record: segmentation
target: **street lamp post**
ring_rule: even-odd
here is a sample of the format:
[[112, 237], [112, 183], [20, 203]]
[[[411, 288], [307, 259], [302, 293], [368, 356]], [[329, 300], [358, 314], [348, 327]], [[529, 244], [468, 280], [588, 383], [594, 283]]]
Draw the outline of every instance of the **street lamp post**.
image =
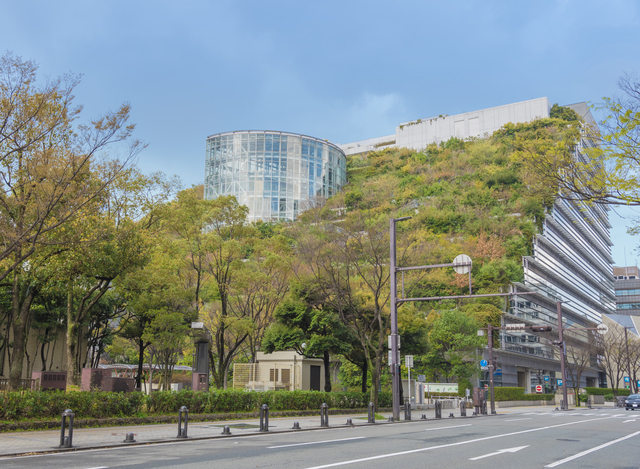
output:
[[397, 292], [397, 271], [396, 248], [396, 222], [410, 219], [413, 217], [403, 217], [396, 219], [390, 219], [390, 282], [391, 336], [390, 340], [391, 344], [390, 365], [392, 376], [392, 393], [393, 421], [400, 421], [400, 404], [399, 400], [400, 380], [399, 350], [398, 343]]
[[568, 404], [566, 374], [566, 367], [565, 363], [566, 359], [566, 345], [563, 338], [563, 327], [562, 312], [561, 301], [556, 301], [558, 324], [559, 344], [561, 352], [561, 371], [563, 391], [563, 410], [568, 410]]

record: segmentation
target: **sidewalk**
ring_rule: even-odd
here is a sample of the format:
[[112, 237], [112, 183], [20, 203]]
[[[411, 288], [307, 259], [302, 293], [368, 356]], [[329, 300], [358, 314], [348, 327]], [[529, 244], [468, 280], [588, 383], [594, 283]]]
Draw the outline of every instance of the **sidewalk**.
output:
[[[54, 430], [0, 433], [0, 458], [19, 455], [48, 452], [69, 451], [107, 447], [126, 446], [133, 444], [151, 444], [185, 440], [177, 438], [178, 424], [161, 424], [77, 429], [73, 430], [73, 448], [59, 448], [60, 438], [60, 429]], [[221, 433], [225, 426], [230, 426], [231, 437], [260, 434], [260, 419], [241, 420], [188, 423], [188, 439], [229, 438]], [[269, 432], [288, 432], [320, 429], [320, 411], [317, 416], [269, 418]], [[368, 425], [367, 414], [329, 415], [329, 428], [338, 428], [347, 426], [347, 419], [351, 419], [352, 426]], [[430, 420], [435, 420], [435, 410], [412, 410], [412, 421], [420, 420], [423, 414]], [[452, 412], [456, 418], [460, 418], [460, 410], [442, 410], [442, 420], [447, 420]], [[380, 412], [384, 420], [376, 420], [376, 424], [389, 424], [388, 419], [392, 414], [388, 412]], [[127, 433], [134, 433], [135, 443], [124, 443]], [[293, 430], [294, 422], [298, 422], [301, 430]], [[473, 409], [467, 409], [467, 419], [473, 414]], [[402, 408], [400, 418], [405, 419]], [[64, 435], [69, 435], [66, 429]]]

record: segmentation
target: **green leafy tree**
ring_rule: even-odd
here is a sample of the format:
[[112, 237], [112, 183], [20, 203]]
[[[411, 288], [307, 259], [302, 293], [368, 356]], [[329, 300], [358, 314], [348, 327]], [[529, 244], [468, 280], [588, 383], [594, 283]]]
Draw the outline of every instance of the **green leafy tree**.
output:
[[341, 320], [338, 314], [326, 308], [316, 308], [298, 297], [280, 305], [276, 310], [274, 316], [276, 322], [270, 326], [267, 330], [263, 339], [263, 348], [266, 353], [281, 350], [294, 350], [305, 357], [314, 358], [322, 358], [325, 372], [325, 392], [330, 392], [332, 388], [330, 368], [330, 356], [348, 353], [351, 333]]
[[426, 367], [428, 373], [434, 381], [454, 382], [452, 380], [469, 381], [477, 372], [477, 362], [475, 355], [478, 349], [484, 345], [485, 340], [476, 334], [480, 324], [475, 318], [457, 309], [430, 312], [428, 319], [429, 325], [429, 350], [422, 360]]
[[[0, 236], [3, 246], [0, 250], [0, 281], [11, 285], [13, 296], [10, 322], [13, 339], [13, 355], [10, 373], [10, 387], [17, 390], [23, 371], [23, 362], [30, 318], [30, 306], [37, 291], [35, 287], [21, 289], [19, 285], [24, 284], [24, 262], [36, 254], [37, 249], [64, 245], [68, 240], [67, 232], [63, 228], [100, 201], [102, 195], [122, 170], [144, 146], [131, 138], [134, 126], [127, 124], [130, 108], [127, 104], [84, 125], [75, 125], [82, 109], [73, 106], [73, 90], [79, 82], [78, 77], [70, 75], [49, 81], [41, 86], [36, 85], [36, 64], [8, 54], [0, 59], [0, 172], [2, 183], [0, 194]], [[123, 143], [129, 143], [121, 161], [104, 157], [104, 151], [115, 145], [121, 147]]]

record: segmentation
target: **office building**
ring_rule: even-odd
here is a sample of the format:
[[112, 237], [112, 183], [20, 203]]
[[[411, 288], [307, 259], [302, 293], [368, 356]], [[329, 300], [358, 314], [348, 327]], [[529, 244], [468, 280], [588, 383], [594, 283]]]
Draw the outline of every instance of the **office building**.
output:
[[[557, 326], [557, 302], [562, 301], [564, 327], [593, 327], [602, 321], [602, 315], [614, 313], [616, 300], [613, 286], [610, 229], [607, 207], [586, 205], [557, 199], [547, 214], [541, 231], [533, 240], [533, 254], [523, 258], [524, 282], [514, 285], [516, 291], [532, 291], [536, 294], [514, 296], [504, 322]], [[398, 124], [394, 134], [340, 145], [344, 152], [349, 155], [395, 147], [422, 150], [430, 144], [444, 142], [453, 137], [462, 139], [487, 137], [507, 123], [522, 123], [550, 117], [551, 103], [546, 97], [452, 116], [442, 115]], [[530, 332], [501, 331], [498, 370], [495, 378], [498, 385], [524, 387], [526, 392], [531, 392], [540, 384], [550, 393], [556, 390], [556, 379], [560, 376], [559, 350], [550, 344], [550, 340]], [[581, 386], [597, 386], [607, 381], [597, 367], [595, 356], [590, 366], [586, 369], [581, 379]], [[572, 109], [588, 124], [596, 124], [585, 102], [566, 106]], [[582, 140], [576, 149], [576, 158], [580, 158], [584, 146], [591, 143]], [[567, 384], [572, 385], [570, 378]]]
[[614, 285], [616, 297], [616, 314], [623, 316], [640, 316], [640, 277], [637, 265], [627, 267], [613, 267], [613, 271]]

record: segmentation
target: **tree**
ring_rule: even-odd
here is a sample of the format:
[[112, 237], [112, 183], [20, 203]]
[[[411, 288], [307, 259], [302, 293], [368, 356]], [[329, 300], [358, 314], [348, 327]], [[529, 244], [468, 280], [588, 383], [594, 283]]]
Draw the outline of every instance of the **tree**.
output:
[[555, 119], [548, 128], [547, 138], [527, 144], [522, 141], [516, 143], [522, 151], [520, 155], [525, 166], [530, 170], [530, 174], [539, 187], [553, 187], [558, 197], [571, 200], [610, 205], [640, 205], [640, 82], [636, 76], [627, 73], [619, 79], [618, 85], [623, 93], [622, 97], [606, 98], [594, 107], [607, 115], [597, 126], [594, 122], [582, 122], [571, 117], [571, 113], [559, 111], [554, 115], [561, 119]]
[[256, 240], [252, 246], [250, 255], [243, 264], [243, 268], [239, 270], [231, 289], [231, 293], [229, 297], [229, 306], [235, 317], [246, 317], [252, 319], [252, 327], [246, 340], [246, 349], [249, 355], [249, 362], [256, 362], [256, 355], [267, 327], [273, 322], [273, 314], [289, 290], [289, 280], [291, 257], [291, 249], [288, 241], [282, 236], [276, 236], [272, 238]]
[[[597, 354], [599, 350], [595, 335], [595, 331], [572, 331], [569, 329], [565, 329], [564, 334], [564, 346], [566, 350], [565, 370], [567, 375], [567, 378], [571, 380], [572, 386], [576, 400], [576, 405], [580, 407], [580, 402], [578, 398], [581, 380], [582, 376], [587, 368], [597, 367]], [[565, 387], [569, 383], [563, 383]]]
[[[389, 241], [389, 217], [396, 215], [388, 205], [371, 209], [354, 210], [345, 214], [344, 194], [337, 194], [323, 207], [310, 210], [302, 217], [303, 223], [297, 223], [291, 231], [296, 243], [298, 263], [294, 271], [299, 278], [311, 276], [316, 284], [326, 306], [337, 313], [343, 322], [359, 340], [372, 376], [371, 399], [377, 406], [378, 392], [390, 325], [389, 300], [390, 296]], [[365, 189], [361, 204], [370, 207], [388, 197], [393, 188], [389, 183]], [[410, 256], [409, 246], [413, 246], [415, 234], [402, 237], [398, 251], [398, 263], [402, 264]]]
[[[73, 90], [80, 80], [77, 76], [68, 75], [48, 82], [38, 88], [35, 83], [37, 66], [33, 63], [7, 53], [0, 61], [0, 242], [0, 283], [13, 274], [13, 278], [9, 283], [13, 290], [11, 321], [13, 336], [13, 357], [10, 374], [10, 388], [17, 389], [21, 378], [31, 303], [36, 294], [36, 288], [28, 288], [26, 296], [21, 299], [19, 286], [23, 275], [22, 267], [40, 246], [64, 245], [68, 239], [63, 227], [92, 205], [98, 203], [101, 196], [119, 173], [145, 146], [131, 138], [134, 126], [127, 124], [131, 107], [127, 104], [84, 125], [75, 125], [82, 108], [73, 107]], [[123, 157], [120, 161], [104, 157], [104, 150], [114, 145], [123, 150]], [[122, 146], [129, 142], [128, 149]]]
[[276, 322], [269, 327], [263, 339], [263, 348], [266, 353], [281, 350], [293, 350], [306, 357], [323, 359], [325, 375], [325, 392], [331, 392], [330, 356], [349, 353], [351, 334], [349, 330], [342, 322], [338, 314], [326, 308], [315, 308], [302, 298], [298, 297], [284, 303], [277, 308], [274, 315]]
[[480, 325], [478, 321], [468, 314], [457, 309], [446, 309], [439, 312], [432, 311], [427, 318], [429, 325], [429, 349], [422, 361], [434, 381], [452, 382], [454, 379], [470, 381], [477, 371], [476, 351], [484, 345], [485, 340], [477, 335], [477, 331]]

